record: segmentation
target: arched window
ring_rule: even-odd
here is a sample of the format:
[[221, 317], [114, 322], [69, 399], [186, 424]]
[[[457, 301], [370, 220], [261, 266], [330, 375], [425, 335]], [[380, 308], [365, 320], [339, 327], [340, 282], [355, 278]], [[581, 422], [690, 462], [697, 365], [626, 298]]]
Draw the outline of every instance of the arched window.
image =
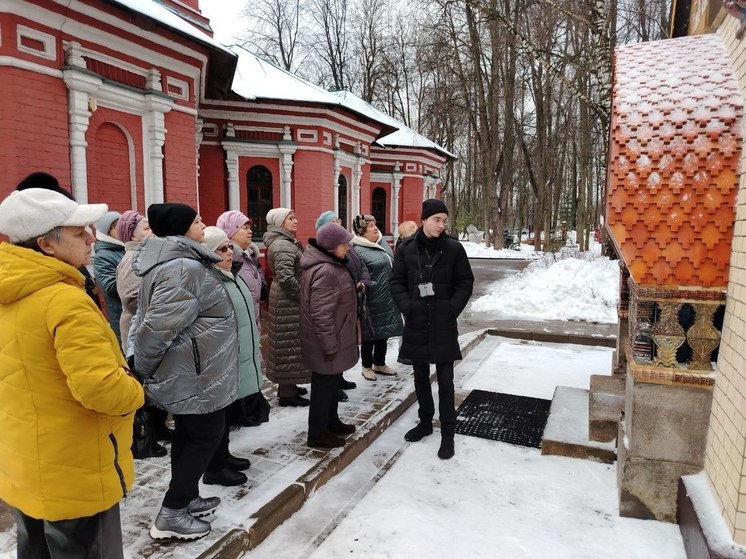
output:
[[371, 202], [372, 214], [375, 218], [378, 229], [384, 234], [388, 228], [388, 224], [386, 220], [386, 197], [387, 199], [386, 191], [380, 187], [376, 187], [372, 193], [372, 200]]
[[338, 217], [341, 219], [343, 227], [348, 228], [347, 196], [347, 181], [344, 175], [340, 174], [338, 180]]
[[247, 173], [247, 194], [248, 206], [246, 215], [252, 219], [252, 223], [253, 238], [256, 240], [261, 240], [262, 236], [267, 230], [266, 213], [273, 208], [273, 193], [272, 174], [265, 166], [252, 166]]

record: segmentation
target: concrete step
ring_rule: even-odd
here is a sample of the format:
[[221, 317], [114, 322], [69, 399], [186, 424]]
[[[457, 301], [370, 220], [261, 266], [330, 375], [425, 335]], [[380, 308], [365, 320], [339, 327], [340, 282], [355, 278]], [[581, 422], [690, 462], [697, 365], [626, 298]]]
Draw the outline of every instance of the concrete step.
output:
[[618, 375], [591, 375], [590, 384], [589, 407], [589, 436], [591, 440], [603, 442], [613, 441], [617, 435], [619, 421], [624, 407], [626, 377]]
[[542, 454], [565, 456], [574, 458], [589, 459], [606, 463], [613, 463], [616, 459], [616, 449], [613, 443], [589, 440], [589, 390], [562, 386], [558, 386], [555, 391], [550, 409], [550, 413], [542, 441]]

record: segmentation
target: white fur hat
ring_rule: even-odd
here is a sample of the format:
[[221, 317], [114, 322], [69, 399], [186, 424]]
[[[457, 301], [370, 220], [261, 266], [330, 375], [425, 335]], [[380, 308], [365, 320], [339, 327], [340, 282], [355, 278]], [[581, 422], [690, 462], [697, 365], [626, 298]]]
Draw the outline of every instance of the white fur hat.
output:
[[230, 241], [224, 230], [215, 226], [209, 226], [204, 229], [204, 240], [202, 243], [210, 252], [214, 252], [223, 244]]
[[79, 204], [67, 197], [51, 190], [39, 188], [30, 188], [25, 190], [12, 192], [0, 205], [0, 232], [8, 236], [13, 243], [20, 243], [41, 236], [57, 227], [64, 226], [88, 226], [101, 219], [108, 210], [107, 204]]

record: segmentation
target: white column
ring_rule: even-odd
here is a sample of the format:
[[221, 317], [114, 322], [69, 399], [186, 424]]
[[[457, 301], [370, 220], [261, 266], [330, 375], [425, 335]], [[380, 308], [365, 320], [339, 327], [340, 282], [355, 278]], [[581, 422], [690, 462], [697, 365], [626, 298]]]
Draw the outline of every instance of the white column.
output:
[[85, 70], [85, 62], [82, 56], [81, 44], [74, 42], [70, 42], [65, 49], [66, 55], [66, 68], [63, 72], [63, 78], [68, 90], [68, 113], [72, 192], [76, 200], [80, 203], [88, 203], [87, 180], [87, 150], [86, 134], [89, 124], [90, 117], [89, 102], [90, 94], [98, 90], [102, 83], [101, 79], [86, 73], [78, 71], [78, 69]]
[[353, 165], [352, 176], [352, 216], [359, 215], [361, 214], [361, 190], [362, 168], [362, 158], [358, 158]]
[[[341, 171], [341, 167], [340, 152], [339, 148], [335, 148], [334, 153], [334, 163], [333, 186], [333, 206], [335, 214], [339, 217], [339, 178]], [[342, 226], [347, 227], [346, 223]]]
[[400, 173], [394, 172], [391, 192], [390, 213], [391, 230], [395, 240], [398, 238], [399, 212], [399, 194], [401, 186], [401, 180], [404, 174]]
[[281, 207], [292, 208], [292, 179], [293, 155], [296, 149], [296, 146], [280, 146], [282, 170], [281, 199]]
[[238, 179], [238, 166], [239, 164], [237, 152], [232, 150], [226, 150], [226, 161], [228, 190], [228, 202], [229, 210], [240, 210], [240, 199]]

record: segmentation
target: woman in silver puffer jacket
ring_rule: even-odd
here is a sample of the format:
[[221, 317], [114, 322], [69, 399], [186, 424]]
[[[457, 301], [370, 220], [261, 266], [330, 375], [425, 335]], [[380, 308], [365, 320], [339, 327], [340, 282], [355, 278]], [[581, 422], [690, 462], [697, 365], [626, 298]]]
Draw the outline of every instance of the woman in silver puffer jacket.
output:
[[195, 539], [209, 534], [210, 524], [198, 518], [214, 511], [220, 502], [218, 497], [202, 498], [197, 485], [222, 437], [225, 426], [225, 408], [238, 397], [238, 373], [239, 359], [236, 317], [230, 300], [213, 265], [221, 259], [199, 244], [204, 238], [204, 225], [194, 209], [184, 204], [153, 204], [148, 209], [148, 220], [156, 237], [145, 238], [133, 259], [133, 270], [142, 277], [137, 316], [133, 319], [135, 370], [143, 382], [147, 397], [152, 403], [174, 414], [175, 428], [172, 437], [171, 460], [171, 480], [160, 511], [150, 531], [152, 538]]

